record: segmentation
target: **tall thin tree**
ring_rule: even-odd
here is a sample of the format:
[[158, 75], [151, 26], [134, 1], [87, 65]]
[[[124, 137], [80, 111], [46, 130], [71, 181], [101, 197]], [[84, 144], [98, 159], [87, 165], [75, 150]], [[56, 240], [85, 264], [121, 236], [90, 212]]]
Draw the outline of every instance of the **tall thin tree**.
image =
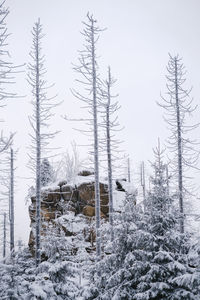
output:
[[10, 231], [10, 246], [11, 256], [13, 256], [14, 252], [14, 157], [13, 150], [11, 147], [10, 154], [10, 204], [9, 211]]
[[35, 236], [36, 246], [36, 251], [35, 256], [36, 262], [36, 266], [38, 266], [41, 260], [41, 252], [40, 254], [41, 246], [40, 235], [41, 225], [41, 215], [40, 217], [41, 209], [41, 158], [47, 157], [47, 153], [49, 150], [48, 146], [51, 138], [55, 136], [57, 132], [49, 132], [48, 129], [49, 125], [49, 121], [53, 115], [52, 109], [61, 103], [55, 103], [55, 101], [51, 101], [56, 97], [49, 98], [47, 95], [47, 91], [50, 86], [48, 86], [44, 76], [46, 72], [45, 63], [45, 58], [42, 52], [42, 47], [41, 42], [44, 35], [42, 31], [42, 26], [39, 18], [33, 28], [32, 33], [33, 39], [33, 43], [30, 55], [32, 62], [28, 66], [28, 81], [32, 89], [32, 95], [33, 115], [29, 117], [30, 124], [32, 128], [33, 134], [30, 134], [31, 140], [31, 146], [29, 147], [31, 151], [28, 155], [29, 155], [30, 161], [29, 165], [35, 175], [36, 191], [36, 232]]
[[146, 187], [145, 172], [145, 166], [143, 161], [140, 166], [140, 181], [142, 189], [143, 196], [143, 200], [144, 212], [146, 209]]
[[128, 156], [127, 162], [127, 166], [128, 180], [129, 184], [131, 182], [131, 178], [130, 165], [130, 159]]
[[186, 79], [185, 77], [186, 71], [181, 58], [177, 55], [173, 56], [169, 54], [169, 61], [167, 67], [167, 73], [166, 77], [167, 81], [166, 88], [167, 86], [167, 97], [160, 96], [162, 97], [162, 103], [158, 104], [165, 109], [165, 120], [170, 128], [171, 134], [168, 140], [169, 148], [174, 155], [174, 170], [178, 180], [178, 193], [180, 216], [180, 232], [183, 233], [184, 231], [184, 195], [186, 190], [186, 186], [184, 184], [184, 175], [186, 168], [191, 167], [195, 167], [198, 159], [198, 153], [195, 149], [196, 141], [191, 139], [188, 135], [191, 131], [197, 128], [199, 124], [189, 125], [186, 122], [186, 118], [194, 112], [196, 108], [193, 104], [193, 100], [190, 96], [191, 89], [187, 89], [184, 87]]
[[6, 234], [7, 236], [6, 232], [7, 233], [6, 218], [6, 214], [4, 211], [4, 213], [3, 217], [4, 215], [3, 226], [3, 257], [5, 261], [6, 253], [6, 246], [7, 238]]
[[87, 16], [87, 23], [83, 22], [85, 27], [82, 33], [84, 37], [85, 41], [85, 46], [84, 50], [80, 51], [79, 61], [79, 65], [74, 66], [74, 70], [81, 76], [81, 80], [77, 79], [77, 81], [83, 85], [88, 95], [86, 97], [82, 94], [75, 90], [72, 91], [75, 97], [86, 103], [89, 110], [90, 115], [92, 116], [88, 121], [90, 127], [90, 131], [93, 135], [93, 157], [94, 161], [95, 183], [95, 203], [96, 225], [96, 249], [97, 259], [100, 259], [101, 255], [101, 241], [100, 226], [101, 222], [100, 215], [100, 197], [99, 174], [99, 148], [98, 125], [98, 119], [97, 112], [98, 114], [99, 86], [100, 81], [99, 79], [97, 59], [96, 48], [97, 43], [101, 29], [96, 25], [97, 23], [93, 16], [88, 13]]
[[[104, 82], [104, 89], [102, 94], [102, 98], [101, 105], [103, 108], [103, 116], [101, 125], [105, 131], [105, 137], [103, 137], [101, 142], [102, 148], [106, 149], [107, 162], [108, 182], [109, 209], [109, 221], [111, 228], [111, 240], [115, 239], [114, 238], [113, 221], [113, 211], [114, 213], [113, 204], [113, 164], [116, 159], [116, 153], [120, 152], [119, 147], [120, 141], [116, 139], [115, 133], [120, 130], [119, 125], [118, 116], [116, 115], [120, 107], [117, 100], [113, 101], [113, 98], [116, 98], [117, 95], [113, 95], [112, 89], [116, 81], [112, 76], [110, 67], [108, 67], [108, 74], [107, 78]], [[119, 164], [119, 159], [118, 162]]]
[[[16, 94], [10, 91], [9, 85], [14, 83], [14, 76], [17, 72], [17, 70], [18, 66], [14, 66], [12, 62], [10, 61], [10, 57], [11, 57], [8, 50], [8, 39], [9, 35], [7, 27], [6, 20], [9, 14], [9, 8], [5, 6], [6, 0], [2, 0], [1, 2], [0, 0], [0, 106], [1, 108], [5, 106], [6, 102], [5, 101], [9, 99], [17, 97], [16, 96]], [[0, 153], [8, 149], [11, 144], [13, 136], [11, 133], [9, 137], [4, 136], [2, 131], [1, 129], [0, 142]]]

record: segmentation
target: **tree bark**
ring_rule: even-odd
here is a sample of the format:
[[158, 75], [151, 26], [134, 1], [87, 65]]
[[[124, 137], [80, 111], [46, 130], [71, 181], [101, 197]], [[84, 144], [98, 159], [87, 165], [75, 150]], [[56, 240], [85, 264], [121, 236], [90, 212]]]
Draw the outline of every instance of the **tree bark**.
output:
[[14, 248], [14, 164], [13, 149], [11, 149], [10, 158], [10, 246], [11, 256], [13, 256]]
[[40, 138], [41, 140], [40, 133], [40, 102], [39, 81], [40, 77], [39, 66], [39, 40], [38, 23], [35, 25], [37, 26], [36, 39], [36, 50], [35, 48], [36, 54], [36, 254], [35, 252], [36, 260], [36, 265], [37, 267], [40, 263], [41, 259], [40, 247], [41, 248], [40, 244], [41, 226], [41, 195], [41, 173], [40, 169], [41, 163], [41, 143]]
[[6, 213], [4, 213], [4, 221], [3, 225], [4, 223], [3, 228], [3, 257], [5, 261], [6, 253]]
[[93, 78], [92, 82], [93, 100], [93, 115], [94, 137], [94, 156], [95, 178], [95, 202], [96, 224], [96, 249], [97, 259], [100, 259], [101, 255], [101, 243], [100, 222], [101, 224], [100, 215], [100, 197], [99, 176], [99, 159], [98, 138], [98, 134], [97, 113], [97, 85], [95, 58], [95, 51], [94, 30], [94, 21], [95, 20], [91, 19], [91, 38], [92, 44], [91, 42], [92, 60], [92, 72]]
[[177, 130], [177, 136], [178, 164], [178, 191], [180, 215], [180, 232], [183, 233], [184, 233], [184, 220], [183, 199], [183, 180], [182, 161], [182, 140], [181, 131], [180, 116], [179, 97], [178, 86], [178, 82], [177, 75], [178, 77], [177, 66], [177, 60], [175, 57], [175, 92], [176, 106], [176, 110]]

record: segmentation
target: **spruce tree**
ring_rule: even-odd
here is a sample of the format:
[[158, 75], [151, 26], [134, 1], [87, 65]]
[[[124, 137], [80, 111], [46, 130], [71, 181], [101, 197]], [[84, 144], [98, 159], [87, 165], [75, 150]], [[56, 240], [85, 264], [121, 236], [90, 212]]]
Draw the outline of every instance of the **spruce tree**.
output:
[[42, 161], [41, 166], [41, 186], [43, 187], [47, 185], [52, 182], [53, 178], [53, 170], [50, 164], [48, 159], [46, 158], [45, 157]]
[[[112, 255], [105, 255], [104, 259], [97, 265], [97, 269], [93, 273], [94, 282], [89, 291], [85, 292], [85, 299], [90, 299], [139, 300], [156, 300], [163, 299], [167, 300], [196, 299], [200, 296], [197, 289], [193, 290], [192, 277], [194, 272], [194, 268], [189, 267], [187, 261], [187, 256], [189, 249], [189, 241], [186, 235], [180, 234], [178, 220], [176, 212], [173, 202], [173, 197], [169, 195], [167, 186], [168, 180], [166, 177], [166, 167], [162, 160], [162, 152], [159, 147], [154, 151], [155, 157], [155, 163], [152, 164], [154, 174], [151, 179], [152, 183], [152, 191], [147, 195], [146, 200], [147, 209], [143, 213], [138, 204], [136, 207], [128, 200], [123, 212], [120, 216], [121, 223], [118, 227], [118, 236], [114, 241], [114, 251]], [[101, 278], [96, 277], [100, 269], [101, 271]]]

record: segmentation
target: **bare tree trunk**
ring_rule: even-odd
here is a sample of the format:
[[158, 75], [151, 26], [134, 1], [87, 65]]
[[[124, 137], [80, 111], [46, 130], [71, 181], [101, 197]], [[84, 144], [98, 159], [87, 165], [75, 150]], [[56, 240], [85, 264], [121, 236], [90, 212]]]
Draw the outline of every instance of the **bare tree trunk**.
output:
[[129, 157], [127, 161], [128, 169], [128, 182], [130, 183], [131, 182], [130, 175], [130, 159]]
[[177, 78], [178, 74], [177, 69], [177, 59], [175, 56], [175, 93], [176, 105], [176, 109], [177, 129], [177, 139], [178, 159], [178, 191], [179, 191], [178, 195], [179, 199], [180, 219], [180, 232], [183, 233], [184, 233], [184, 217], [183, 212], [184, 214], [183, 205], [183, 180], [182, 161], [182, 138], [181, 133], [180, 114], [179, 99], [178, 86], [178, 82]]
[[92, 83], [93, 89], [92, 87], [93, 95], [93, 115], [94, 137], [94, 153], [95, 185], [95, 201], [96, 223], [96, 250], [97, 258], [100, 259], [101, 253], [101, 244], [100, 223], [101, 223], [100, 216], [100, 198], [99, 177], [99, 154], [98, 139], [98, 135], [97, 114], [97, 84], [95, 60], [95, 51], [94, 30], [94, 21], [92, 17], [91, 20], [91, 43], [92, 65], [92, 69], [93, 79]]
[[14, 248], [14, 163], [13, 150], [11, 147], [10, 158], [10, 210], [9, 208], [10, 214], [10, 246], [11, 256], [13, 256]]
[[107, 86], [108, 90], [107, 92], [108, 98], [108, 102], [106, 108], [106, 133], [107, 149], [107, 153], [108, 173], [108, 181], [109, 201], [109, 221], [111, 229], [111, 241], [115, 240], [114, 239], [113, 222], [113, 195], [112, 176], [112, 164], [111, 147], [110, 128], [110, 101], [111, 103], [110, 94], [110, 88], [111, 78], [110, 69], [109, 67], [108, 76], [108, 82]]
[[41, 259], [40, 247], [40, 241], [41, 221], [41, 217], [40, 213], [41, 207], [41, 173], [40, 169], [41, 165], [41, 143], [40, 138], [41, 140], [40, 133], [40, 101], [39, 84], [40, 80], [39, 78], [40, 74], [39, 67], [39, 39], [38, 41], [39, 35], [38, 29], [39, 24], [37, 22], [36, 24], [36, 47], [35, 46], [36, 54], [36, 86], [35, 84], [36, 90], [36, 142], [36, 254], [35, 252], [36, 258], [36, 265], [37, 267], [40, 263]]
[[166, 163], [166, 177], [167, 183], [166, 181], [167, 185], [167, 193], [169, 197], [169, 173], [168, 166]]
[[191, 138], [190, 132], [198, 128], [200, 124], [187, 124], [187, 116], [191, 116], [198, 106], [193, 104], [193, 100], [190, 96], [192, 89], [186, 89], [184, 86], [186, 80], [185, 76], [186, 72], [185, 68], [179, 55], [173, 56], [169, 55], [169, 61], [167, 67], [167, 73], [166, 77], [167, 81], [166, 86], [167, 92], [164, 98], [161, 94], [162, 103], [158, 103], [161, 107], [165, 109], [165, 120], [171, 132], [171, 134], [168, 140], [169, 149], [174, 155], [171, 165], [173, 166], [172, 170], [177, 177], [179, 208], [180, 232], [184, 234], [184, 191], [186, 188], [186, 184], [183, 179], [188, 168], [196, 168], [199, 158], [199, 152], [196, 148], [197, 142]]
[[58, 132], [48, 132], [49, 122], [52, 116], [52, 109], [56, 107], [59, 103], [51, 102], [56, 97], [48, 97], [47, 92], [49, 87], [46, 80], [43, 78], [46, 73], [45, 62], [45, 57], [42, 53], [42, 39], [44, 35], [42, 31], [42, 26], [39, 18], [38, 21], [34, 24], [32, 32], [33, 39], [33, 43], [30, 54], [31, 61], [28, 65], [28, 78], [27, 78], [32, 90], [32, 96], [33, 98], [31, 102], [33, 106], [33, 114], [29, 117], [29, 121], [33, 131], [33, 134], [30, 134], [31, 140], [30, 153], [28, 153], [30, 159], [29, 164], [30, 168], [34, 173], [35, 178], [36, 194], [36, 215], [35, 238], [36, 249], [35, 250], [35, 259], [36, 267], [40, 264], [41, 258], [41, 157], [48, 153], [50, 149], [48, 146], [49, 142]]
[[[88, 23], [83, 22], [85, 27], [82, 33], [85, 39], [84, 50], [80, 51], [79, 64], [81, 65], [74, 66], [74, 70], [81, 75], [82, 79], [77, 81], [81, 83], [85, 87], [85, 91], [87, 91], [88, 96], [84, 96], [83, 94], [76, 91], [77, 90], [72, 90], [73, 95], [78, 99], [86, 103], [89, 113], [92, 117], [86, 120], [88, 121], [90, 126], [88, 133], [92, 134], [93, 145], [93, 150], [92, 152], [94, 160], [95, 187], [95, 204], [96, 226], [96, 250], [97, 260], [99, 260], [101, 256], [101, 238], [100, 227], [101, 223], [100, 214], [100, 196], [99, 173], [99, 150], [98, 127], [98, 118], [99, 97], [98, 99], [99, 91], [99, 85], [100, 81], [98, 71], [98, 66], [96, 56], [96, 44], [98, 40], [99, 36], [99, 32], [102, 31], [96, 24], [98, 22], [91, 16], [87, 13]], [[77, 119], [80, 121], [84, 121], [84, 119]], [[80, 130], [83, 132], [85, 130]]]
[[6, 252], [6, 213], [4, 213], [4, 217], [3, 230], [3, 256], [5, 262]]
[[142, 162], [141, 165], [141, 183], [143, 194], [144, 212], [145, 210], [146, 212], [146, 192], [145, 177], [145, 173], [144, 162]]

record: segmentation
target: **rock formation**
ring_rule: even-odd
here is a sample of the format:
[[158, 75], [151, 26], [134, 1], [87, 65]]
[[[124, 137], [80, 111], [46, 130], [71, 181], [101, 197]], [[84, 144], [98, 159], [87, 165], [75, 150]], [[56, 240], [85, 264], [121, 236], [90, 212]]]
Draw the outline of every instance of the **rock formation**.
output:
[[[61, 182], [59, 182], [57, 186], [53, 188], [46, 188], [42, 190], [41, 197], [41, 235], [45, 235], [46, 228], [52, 226], [52, 224], [59, 224], [58, 219], [63, 216], [65, 216], [66, 220], [67, 227], [61, 224], [62, 228], [67, 236], [76, 235], [76, 233], [71, 227], [70, 222], [67, 218], [67, 213], [71, 212], [75, 216], [79, 216], [80, 222], [91, 224], [91, 221], [94, 220], [95, 212], [95, 199], [94, 182], [92, 181], [73, 186], [67, 184], [65, 180]], [[31, 221], [31, 230], [29, 240], [29, 248], [34, 255], [35, 238], [34, 237], [35, 220], [36, 210], [36, 197], [32, 195], [31, 200], [31, 204], [29, 207], [29, 213]], [[103, 218], [107, 219], [109, 210], [108, 202], [108, 188], [106, 184], [100, 183], [101, 216]], [[90, 241], [92, 244], [95, 239], [95, 235], [93, 226], [91, 226], [91, 230], [88, 232], [87, 225], [83, 229], [83, 234], [86, 240]], [[78, 218], [74, 221], [78, 223]]]

